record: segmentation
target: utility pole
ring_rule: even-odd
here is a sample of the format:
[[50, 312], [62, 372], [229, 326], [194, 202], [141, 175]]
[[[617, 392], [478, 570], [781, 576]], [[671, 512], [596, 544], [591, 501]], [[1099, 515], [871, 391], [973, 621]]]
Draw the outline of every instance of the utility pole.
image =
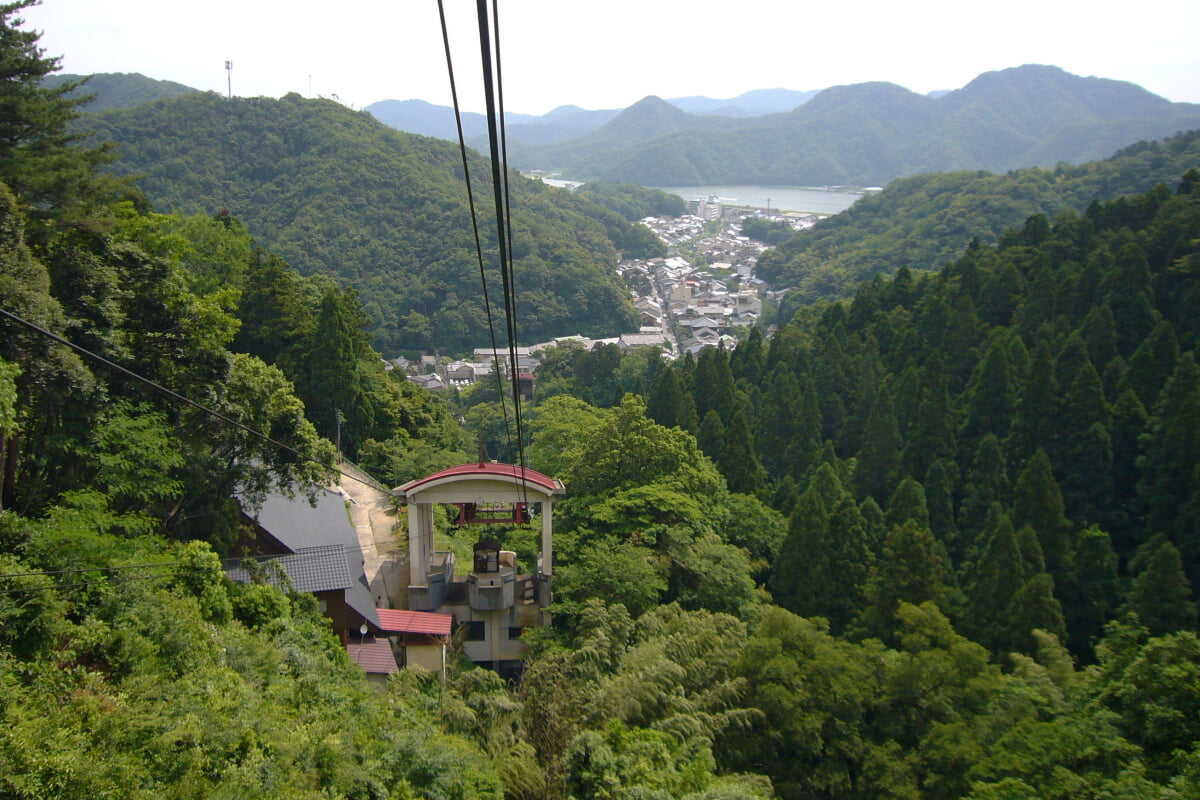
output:
[[232, 67], [233, 65], [232, 60], [228, 59], [225, 62], [225, 68], [227, 72], [228, 94], [228, 99], [231, 99], [232, 95], [231, 79]]
[[340, 443], [340, 432], [341, 424], [346, 420], [340, 409], [335, 408], [336, 424], [336, 446], [338, 458], [338, 466], [342, 466], [342, 451]]

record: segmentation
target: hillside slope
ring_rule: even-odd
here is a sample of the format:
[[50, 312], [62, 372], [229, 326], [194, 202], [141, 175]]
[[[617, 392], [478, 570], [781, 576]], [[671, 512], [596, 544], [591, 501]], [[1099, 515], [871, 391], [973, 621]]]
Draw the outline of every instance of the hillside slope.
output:
[[[143, 177], [140, 185], [159, 210], [186, 213], [228, 211], [248, 225], [260, 241], [304, 274], [324, 273], [361, 292], [377, 347], [386, 354], [401, 348], [438, 346], [460, 351], [486, 341], [487, 325], [460, 155], [451, 143], [397, 132], [370, 117], [325, 100], [306, 100], [293, 93], [279, 100], [262, 98], [226, 100], [211, 94], [196, 94], [131, 110], [105, 113], [89, 120], [99, 138], [118, 142], [123, 158], [117, 170]], [[612, 268], [618, 256], [601, 221], [610, 213], [569, 193], [516, 177], [512, 182], [513, 238], [518, 279], [519, 337], [526, 341], [570, 333], [609, 335], [636, 327], [636, 315]], [[495, 250], [489, 168], [478, 158], [471, 167], [485, 250]], [[499, 288], [498, 272], [488, 282]]]
[[859, 282], [906, 267], [922, 270], [938, 269], [962, 255], [971, 240], [993, 245], [1007, 229], [1019, 227], [1034, 213], [1052, 217], [1067, 208], [1083, 212], [1092, 202], [1147, 191], [1163, 182], [1173, 186], [1188, 169], [1200, 167], [1200, 135], [1199, 131], [1156, 142], [1144, 142], [1128, 147], [1107, 160], [1048, 170], [1035, 168], [996, 174], [983, 171], [957, 171], [925, 174], [894, 180], [882, 193], [860, 199], [853, 207], [796, 235], [760, 259], [758, 276], [778, 286], [791, 288], [786, 306], [790, 309], [818, 300], [849, 296]]

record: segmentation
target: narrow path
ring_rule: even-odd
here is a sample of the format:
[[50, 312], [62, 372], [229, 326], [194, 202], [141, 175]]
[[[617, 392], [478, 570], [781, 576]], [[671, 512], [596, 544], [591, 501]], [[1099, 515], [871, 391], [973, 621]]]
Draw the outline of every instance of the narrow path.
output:
[[[408, 575], [406, 550], [397, 528], [397, 514], [389, 493], [357, 480], [342, 479], [338, 487], [349, 501], [349, 513], [358, 537], [364, 560], [364, 571], [377, 607], [382, 608], [406, 608]], [[343, 463], [341, 470], [352, 475], [368, 477], [352, 464]]]

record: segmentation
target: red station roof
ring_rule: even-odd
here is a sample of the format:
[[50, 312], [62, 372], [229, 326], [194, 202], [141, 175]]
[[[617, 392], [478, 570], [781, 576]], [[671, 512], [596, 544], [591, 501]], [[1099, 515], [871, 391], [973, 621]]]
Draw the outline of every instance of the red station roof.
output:
[[494, 462], [482, 462], [451, 467], [405, 484], [398, 488], [408, 493], [427, 483], [447, 478], [476, 476], [480, 477], [499, 476], [514, 478], [540, 487], [548, 493], [560, 493], [564, 490], [561, 482], [544, 474], [528, 468], [523, 469], [519, 466]]
[[378, 609], [382, 631], [390, 633], [405, 633], [444, 636], [450, 636], [453, 616], [449, 614], [404, 610], [386, 609]]

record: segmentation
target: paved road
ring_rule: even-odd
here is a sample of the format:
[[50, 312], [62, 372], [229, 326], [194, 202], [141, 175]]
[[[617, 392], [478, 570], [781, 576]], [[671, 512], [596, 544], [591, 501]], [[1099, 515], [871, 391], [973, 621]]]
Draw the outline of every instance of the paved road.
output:
[[[348, 478], [342, 478], [338, 487], [350, 501], [349, 508], [350, 517], [358, 536], [364, 560], [364, 568], [377, 608], [406, 608], [408, 575], [407, 554], [407, 543], [397, 527], [397, 514], [390, 494], [365, 483]], [[364, 475], [351, 464], [343, 463], [342, 471], [352, 475]]]

